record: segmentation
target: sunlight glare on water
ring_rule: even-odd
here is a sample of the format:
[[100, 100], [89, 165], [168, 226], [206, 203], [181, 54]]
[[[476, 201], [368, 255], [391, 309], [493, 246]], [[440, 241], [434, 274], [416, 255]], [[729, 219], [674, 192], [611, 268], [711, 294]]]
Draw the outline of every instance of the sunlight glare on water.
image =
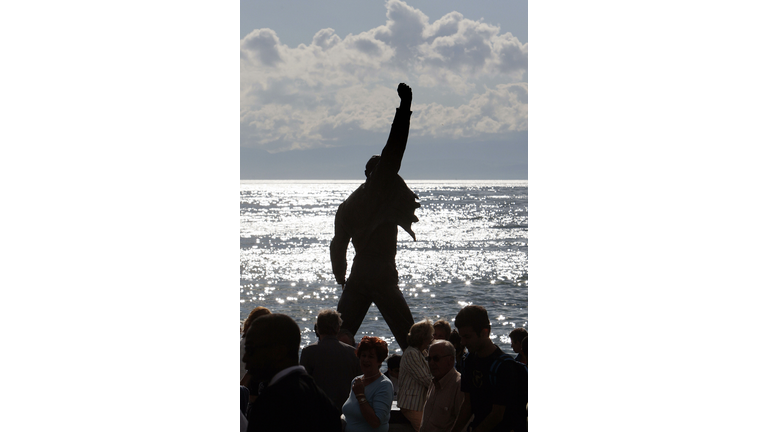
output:
[[[527, 327], [527, 262], [528, 230], [527, 181], [410, 181], [409, 186], [419, 196], [422, 207], [415, 211], [420, 221], [413, 226], [417, 241], [413, 241], [403, 230], [399, 229], [397, 263], [401, 287], [416, 321], [426, 318], [452, 320], [461, 307], [468, 304], [482, 305], [489, 311], [495, 343], [510, 353], [508, 333], [515, 327]], [[302, 329], [302, 347], [315, 341], [313, 323], [319, 310], [336, 307], [341, 291], [332, 274], [329, 253], [336, 207], [360, 184], [355, 181], [245, 181], [241, 182], [240, 274], [241, 320], [256, 306], [264, 306], [276, 313], [284, 313], [295, 319]], [[391, 353], [401, 351], [376, 307], [372, 305], [356, 337], [371, 335], [382, 337], [389, 343]], [[354, 249], [350, 243], [347, 257], [350, 267], [354, 254]]]

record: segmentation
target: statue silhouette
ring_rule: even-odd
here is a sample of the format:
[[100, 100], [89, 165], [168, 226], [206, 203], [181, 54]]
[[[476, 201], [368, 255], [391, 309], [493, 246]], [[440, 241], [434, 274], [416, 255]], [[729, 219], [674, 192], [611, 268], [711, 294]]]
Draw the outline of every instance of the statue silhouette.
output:
[[[410, 224], [419, 221], [414, 212], [420, 205], [417, 197], [398, 174], [408, 138], [411, 110], [412, 92], [409, 86], [401, 82], [397, 89], [401, 102], [394, 118], [388, 140], [380, 155], [374, 155], [367, 163], [365, 169], [366, 181], [351, 194], [338, 208], [335, 219], [335, 234], [330, 246], [331, 262], [336, 281], [342, 285], [342, 293], [337, 308], [343, 319], [342, 327], [356, 334], [371, 304], [375, 303], [403, 351], [407, 348], [407, 334], [414, 321], [406, 301], [398, 286], [398, 274], [395, 262], [398, 225], [416, 239]], [[350, 239], [354, 245], [355, 255], [349, 277], [345, 279], [347, 267], [346, 254]]]

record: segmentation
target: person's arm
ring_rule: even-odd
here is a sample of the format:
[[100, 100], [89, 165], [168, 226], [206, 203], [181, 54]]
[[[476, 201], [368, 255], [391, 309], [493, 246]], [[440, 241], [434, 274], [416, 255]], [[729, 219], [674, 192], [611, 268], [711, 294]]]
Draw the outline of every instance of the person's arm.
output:
[[345, 278], [346, 274], [347, 266], [346, 256], [348, 245], [351, 239], [351, 235], [345, 230], [342, 216], [344, 203], [342, 203], [337, 211], [335, 218], [335, 235], [331, 242], [330, 249], [331, 260], [333, 273], [337, 282], [342, 285], [342, 291], [346, 282]]
[[361, 378], [356, 378], [353, 384], [352, 390], [358, 402], [360, 409], [362, 415], [368, 424], [373, 428], [377, 428], [381, 425], [383, 416], [386, 415], [388, 421], [389, 411], [391, 408], [391, 394], [390, 392], [389, 405], [386, 404], [383, 397], [371, 397], [375, 400], [367, 400], [365, 393], [365, 386], [364, 386]]
[[411, 111], [412, 93], [411, 88], [402, 82], [397, 89], [401, 102], [392, 124], [389, 137], [385, 146], [381, 153], [381, 158], [374, 172], [378, 171], [377, 176], [398, 174], [407, 143], [409, 131]]
[[470, 419], [472, 414], [471, 409], [471, 404], [470, 397], [468, 393], [463, 392], [463, 401], [461, 405], [457, 419], [451, 431], [452, 432], [460, 432], [464, 430], [468, 423]]
[[379, 421], [379, 425], [383, 423], [389, 423], [391, 412], [394, 393], [393, 387], [391, 383], [386, 381], [379, 384], [372, 396], [372, 401], [369, 401]]
[[501, 405], [497, 405], [493, 404], [491, 411], [485, 418], [478, 426], [477, 428], [473, 429], [473, 432], [487, 432], [492, 430], [497, 424], [501, 422], [504, 416], [505, 406]]

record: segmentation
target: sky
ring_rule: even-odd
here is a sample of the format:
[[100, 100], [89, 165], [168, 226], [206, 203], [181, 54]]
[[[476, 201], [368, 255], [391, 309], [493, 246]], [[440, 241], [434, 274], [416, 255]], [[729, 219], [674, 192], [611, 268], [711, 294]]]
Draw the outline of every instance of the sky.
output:
[[364, 179], [363, 168], [369, 156], [382, 152], [399, 99], [395, 88], [403, 81], [414, 89], [410, 135], [400, 174], [406, 179], [528, 179], [528, 23], [527, 1], [487, 1], [483, 2], [395, 0], [363, 1], [338, 0], [321, 2], [240, 0], [240, 179]]

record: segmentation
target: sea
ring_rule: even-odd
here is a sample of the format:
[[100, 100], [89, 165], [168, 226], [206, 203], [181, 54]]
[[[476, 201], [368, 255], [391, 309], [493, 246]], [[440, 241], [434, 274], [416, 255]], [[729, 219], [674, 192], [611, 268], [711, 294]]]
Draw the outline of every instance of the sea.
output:
[[[491, 322], [491, 338], [503, 351], [512, 354], [508, 332], [517, 327], [528, 328], [528, 180], [486, 181], [451, 180], [407, 181], [410, 188], [418, 195], [421, 206], [415, 211], [419, 221], [413, 225], [416, 241], [399, 227], [396, 262], [399, 274], [399, 283], [415, 321], [445, 319], [452, 323], [459, 310], [466, 305], [480, 305], [487, 309]], [[240, 187], [240, 320], [244, 320], [253, 308], [264, 305], [274, 313], [284, 313], [295, 319], [302, 331], [302, 347], [316, 341], [313, 326], [317, 313], [324, 308], [336, 308], [341, 291], [332, 274], [329, 247], [334, 231], [334, 215], [340, 203], [360, 185], [360, 181], [339, 180], [333, 181], [241, 180]], [[355, 339], [370, 335], [382, 338], [388, 343], [390, 354], [402, 353], [386, 323], [375, 305], [371, 305]], [[350, 269], [354, 255], [354, 248], [350, 242], [347, 258]]]

